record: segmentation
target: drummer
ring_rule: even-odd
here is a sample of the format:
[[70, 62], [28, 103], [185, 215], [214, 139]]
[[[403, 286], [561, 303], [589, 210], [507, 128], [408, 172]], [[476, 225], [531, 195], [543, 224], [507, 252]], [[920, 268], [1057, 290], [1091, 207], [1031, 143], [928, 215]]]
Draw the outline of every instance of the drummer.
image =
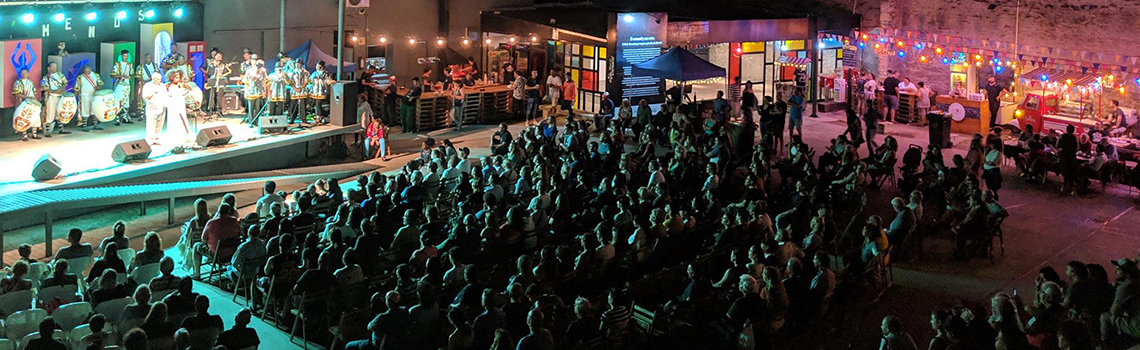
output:
[[[30, 102], [35, 104], [39, 103], [36, 98], [35, 87], [34, 83], [29, 77], [29, 71], [25, 68], [21, 68], [19, 72], [18, 79], [14, 81], [12, 89], [14, 96], [23, 102]], [[41, 120], [38, 113], [27, 120], [29, 127], [25, 130], [21, 140], [28, 141], [29, 137], [33, 139], [41, 139], [37, 132], [41, 126]], [[17, 122], [13, 121], [13, 126], [17, 128], [17, 132], [21, 131], [16, 127]], [[51, 137], [51, 134], [46, 134], [46, 137]]]
[[96, 91], [103, 85], [100, 75], [93, 73], [89, 65], [85, 65], [82, 69], [82, 73], [76, 77], [75, 89], [76, 93], [79, 97], [80, 107], [78, 124], [82, 131], [87, 132], [94, 130], [105, 130], [99, 125], [100, 120], [94, 117], [93, 102]]
[[131, 97], [131, 81], [130, 81], [133, 71], [128, 50], [121, 50], [119, 59], [112, 68], [110, 75], [114, 80], [114, 95], [119, 103], [119, 109], [115, 123], [116, 126], [122, 123], [133, 123], [127, 112]]
[[41, 83], [41, 88], [43, 92], [45, 105], [43, 106], [45, 111], [43, 119], [42, 118], [46, 137], [50, 137], [53, 129], [60, 134], [70, 134], [70, 131], [64, 130], [65, 124], [60, 118], [59, 105], [67, 84], [67, 78], [63, 73], [59, 72], [57, 63], [53, 62], [48, 64], [48, 74], [43, 77]]
[[323, 104], [327, 98], [328, 94], [328, 88], [332, 81], [328, 73], [325, 69], [325, 61], [318, 61], [314, 71], [310, 76], [307, 89], [309, 101], [313, 106], [318, 123], [326, 122], [327, 114], [323, 109]]

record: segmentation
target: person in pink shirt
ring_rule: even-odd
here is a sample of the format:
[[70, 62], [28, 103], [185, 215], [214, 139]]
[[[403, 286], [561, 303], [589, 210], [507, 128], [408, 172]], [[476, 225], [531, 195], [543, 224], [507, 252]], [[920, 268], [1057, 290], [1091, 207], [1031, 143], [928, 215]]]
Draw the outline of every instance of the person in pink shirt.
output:
[[[241, 230], [241, 226], [237, 218], [235, 208], [227, 203], [222, 203], [218, 209], [218, 214], [207, 222], [202, 232], [201, 241], [195, 244], [194, 271], [195, 275], [199, 274], [201, 259], [202, 256], [213, 256], [217, 251], [220, 242], [228, 238], [239, 237]], [[230, 258], [230, 256], [218, 256], [217, 258], [227, 262]]]
[[365, 154], [366, 158], [373, 158], [378, 155], [383, 161], [387, 161], [388, 152], [387, 147], [386, 136], [388, 132], [388, 127], [380, 122], [379, 119], [373, 119], [371, 123], [366, 130]]

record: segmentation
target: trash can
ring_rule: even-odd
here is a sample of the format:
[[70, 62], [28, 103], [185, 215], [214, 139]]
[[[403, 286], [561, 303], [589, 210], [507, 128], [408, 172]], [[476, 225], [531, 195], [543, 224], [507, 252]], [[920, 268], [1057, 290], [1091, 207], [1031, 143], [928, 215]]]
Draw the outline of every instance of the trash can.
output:
[[927, 114], [927, 118], [929, 125], [929, 144], [937, 146], [944, 149], [952, 146], [950, 135], [950, 129], [951, 117], [948, 112], [938, 111], [932, 111]]

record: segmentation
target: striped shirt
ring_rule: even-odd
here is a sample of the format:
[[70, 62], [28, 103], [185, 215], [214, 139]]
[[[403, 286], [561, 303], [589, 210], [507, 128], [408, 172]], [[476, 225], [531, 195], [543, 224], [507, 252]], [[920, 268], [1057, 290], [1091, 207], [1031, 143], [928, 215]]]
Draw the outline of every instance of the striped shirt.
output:
[[730, 84], [728, 88], [728, 99], [733, 102], [740, 102], [742, 99], [742, 86], [739, 84]]
[[610, 342], [619, 343], [625, 341], [631, 316], [629, 309], [623, 306], [618, 306], [604, 312], [601, 317], [601, 324], [600, 328]]

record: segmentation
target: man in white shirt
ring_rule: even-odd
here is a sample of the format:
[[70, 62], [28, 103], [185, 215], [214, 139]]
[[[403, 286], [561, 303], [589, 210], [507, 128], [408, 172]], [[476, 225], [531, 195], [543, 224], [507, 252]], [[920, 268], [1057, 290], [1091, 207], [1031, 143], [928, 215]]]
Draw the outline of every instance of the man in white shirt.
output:
[[141, 100], [145, 101], [146, 137], [147, 142], [152, 145], [157, 145], [159, 141], [165, 123], [166, 117], [165, 101], [168, 95], [165, 85], [162, 82], [162, 75], [156, 72], [149, 75], [150, 81], [144, 84], [141, 90]]
[[275, 182], [270, 180], [265, 182], [263, 190], [263, 195], [256, 203], [256, 211], [261, 218], [267, 218], [270, 214], [270, 208], [273, 203], [279, 203], [283, 205], [285, 201], [282, 197], [276, 194], [276, 186]]
[[470, 174], [472, 165], [472, 161], [469, 160], [470, 150], [466, 147], [460, 148], [459, 157], [460, 161], [456, 166], [458, 170], [462, 173], [466, 173]]
[[552, 106], [552, 114], [556, 111], [559, 105], [561, 96], [560, 97], [563, 81], [560, 74], [556, 70], [551, 70], [546, 82], [548, 93]]

